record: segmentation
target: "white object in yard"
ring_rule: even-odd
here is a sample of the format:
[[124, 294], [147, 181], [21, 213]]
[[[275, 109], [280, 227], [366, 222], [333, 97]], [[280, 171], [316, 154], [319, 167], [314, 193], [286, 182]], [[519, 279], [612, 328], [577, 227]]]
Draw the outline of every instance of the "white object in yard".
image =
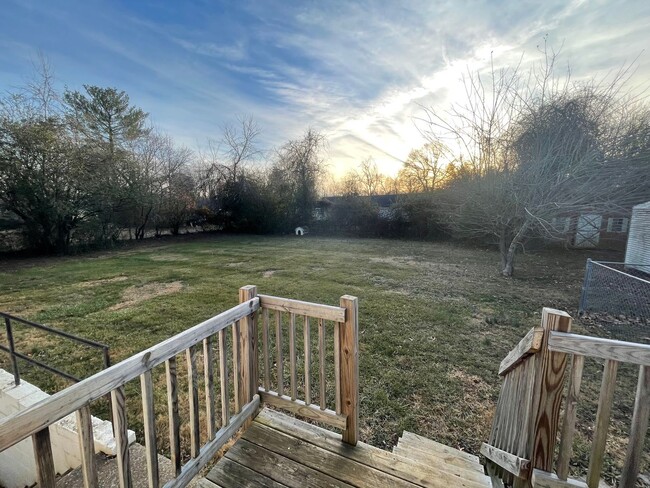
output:
[[629, 229], [625, 259], [625, 263], [629, 263], [627, 267], [642, 271], [650, 274], [650, 202], [634, 206], [629, 224]]
[[308, 233], [308, 229], [305, 227], [300, 227], [300, 226], [295, 228], [295, 235], [298, 236], [303, 236]]
[[[38, 481], [31, 437], [28, 438], [0, 453], [0, 486], [8, 488], [21, 488], [35, 484]], [[81, 465], [81, 460], [76, 418], [75, 414], [71, 414], [50, 426], [50, 437], [56, 473], [62, 474]], [[50, 398], [48, 394], [21, 378], [21, 384], [15, 387], [13, 374], [0, 368], [0, 419], [4, 419], [45, 399]], [[116, 445], [112, 430], [112, 423], [92, 417], [93, 432], [95, 441], [95, 451], [115, 456], [116, 452]], [[135, 433], [129, 429], [128, 435], [129, 444], [135, 441]]]

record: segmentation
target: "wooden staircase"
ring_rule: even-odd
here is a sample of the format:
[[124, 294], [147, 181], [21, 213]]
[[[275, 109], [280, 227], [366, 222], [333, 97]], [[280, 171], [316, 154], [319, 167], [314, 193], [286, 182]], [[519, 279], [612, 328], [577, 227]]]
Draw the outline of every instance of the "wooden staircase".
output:
[[199, 485], [203, 488], [282, 487], [304, 488], [335, 487], [381, 488], [386, 487], [411, 488], [423, 487], [434, 488], [492, 488], [491, 479], [484, 474], [476, 457], [410, 433], [405, 432], [393, 453], [359, 442], [355, 447], [342, 443], [340, 435], [270, 409], [263, 409]]
[[477, 456], [464, 452], [410, 432], [404, 431], [393, 449], [393, 453], [411, 463], [414, 469], [424, 470], [441, 481], [448, 482], [448, 486], [493, 487], [490, 478], [484, 474], [484, 469]]

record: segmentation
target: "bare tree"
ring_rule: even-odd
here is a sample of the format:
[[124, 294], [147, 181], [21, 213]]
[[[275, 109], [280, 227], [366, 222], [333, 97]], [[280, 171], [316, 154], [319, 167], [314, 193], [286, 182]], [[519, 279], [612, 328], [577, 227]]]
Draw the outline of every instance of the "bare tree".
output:
[[650, 136], [647, 110], [624, 93], [623, 88], [628, 71], [623, 69], [612, 81], [572, 83], [569, 76], [557, 76], [555, 68], [558, 54], [544, 48], [544, 60], [528, 73], [522, 73], [519, 68], [497, 70], [493, 68], [489, 75], [471, 74], [464, 80], [466, 102], [442, 113], [428, 108], [425, 118], [432, 138], [444, 136], [459, 147], [463, 160], [463, 175], [452, 184], [452, 220], [457, 234], [476, 239], [492, 239], [500, 246], [502, 275], [513, 275], [515, 252], [535, 232], [549, 237], [558, 236], [551, 223], [554, 217], [587, 211], [602, 212], [619, 209], [649, 197], [647, 183], [650, 178]]
[[441, 142], [431, 141], [424, 145], [422, 148], [411, 151], [402, 168], [399, 173], [399, 179], [401, 183], [409, 193], [414, 192], [428, 192], [432, 191], [440, 186], [444, 178], [447, 162], [444, 158], [447, 149]]
[[369, 156], [361, 162], [359, 173], [362, 190], [364, 194], [370, 196], [378, 194], [379, 193], [382, 181], [382, 175], [379, 170], [376, 163], [373, 158]]

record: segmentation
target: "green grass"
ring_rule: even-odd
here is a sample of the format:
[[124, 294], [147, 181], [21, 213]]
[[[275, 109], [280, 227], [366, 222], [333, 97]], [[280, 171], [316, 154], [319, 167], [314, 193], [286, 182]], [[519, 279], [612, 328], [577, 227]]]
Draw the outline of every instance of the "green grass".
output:
[[[236, 304], [240, 285], [255, 284], [262, 293], [336, 305], [341, 295], [350, 294], [359, 297], [360, 349], [361, 440], [383, 448], [391, 447], [404, 429], [474, 453], [488, 437], [500, 382], [497, 373], [500, 361], [530, 327], [538, 324], [543, 306], [564, 309], [575, 316], [587, 254], [579, 252], [551, 251], [519, 255], [515, 278], [507, 279], [498, 276], [496, 252], [448, 244], [386, 240], [254, 237], [214, 237], [149, 243], [120, 250], [77, 257], [10, 261], [0, 275], [0, 309], [108, 344], [115, 363]], [[16, 333], [20, 349], [74, 374], [86, 376], [100, 368], [99, 354], [19, 327]], [[20, 363], [26, 378], [51, 391], [62, 387], [64, 382]], [[140, 292], [174, 282], [174, 292], [136, 302], [130, 301]], [[130, 427], [140, 431], [138, 385], [131, 386]], [[164, 381], [156, 381], [159, 424], [165, 426]], [[588, 447], [589, 432], [586, 427], [578, 440]], [[105, 408], [98, 404], [94, 411], [105, 414]]]

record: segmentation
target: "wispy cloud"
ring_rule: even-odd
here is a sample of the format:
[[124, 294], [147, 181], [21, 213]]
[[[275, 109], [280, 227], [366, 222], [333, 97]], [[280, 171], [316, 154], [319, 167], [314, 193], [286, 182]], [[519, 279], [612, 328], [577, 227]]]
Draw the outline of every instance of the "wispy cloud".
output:
[[422, 106], [445, 107], [463, 97], [461, 78], [467, 70], [484, 71], [493, 63], [498, 67], [517, 64], [525, 52], [524, 63], [538, 58], [537, 46], [546, 34], [554, 45], [564, 44], [564, 54], [576, 79], [607, 73], [640, 56], [633, 82], [646, 86], [650, 77], [650, 54], [646, 51], [650, 1], [629, 0], [623, 9], [616, 1], [550, 0], [545, 2], [510, 0], [463, 2], [452, 0], [397, 2], [390, 0], [334, 1], [314, 3], [274, 0], [233, 4], [205, 2], [139, 2], [121, 4], [100, 0], [91, 4], [77, 0], [63, 7], [42, 3], [12, 2], [3, 10], [0, 25], [0, 69], [0, 89], [14, 83], [31, 68], [27, 51], [43, 49], [52, 61], [64, 83], [72, 87], [85, 83], [120, 86], [148, 111], [155, 122], [187, 145], [200, 144], [208, 137], [214, 137], [223, 124], [241, 114], [253, 114], [263, 128], [263, 146], [270, 147], [297, 136], [309, 125], [322, 130], [329, 138], [332, 167], [340, 173], [370, 155], [387, 171], [395, 172], [410, 150], [425, 142], [414, 120], [421, 114]]

